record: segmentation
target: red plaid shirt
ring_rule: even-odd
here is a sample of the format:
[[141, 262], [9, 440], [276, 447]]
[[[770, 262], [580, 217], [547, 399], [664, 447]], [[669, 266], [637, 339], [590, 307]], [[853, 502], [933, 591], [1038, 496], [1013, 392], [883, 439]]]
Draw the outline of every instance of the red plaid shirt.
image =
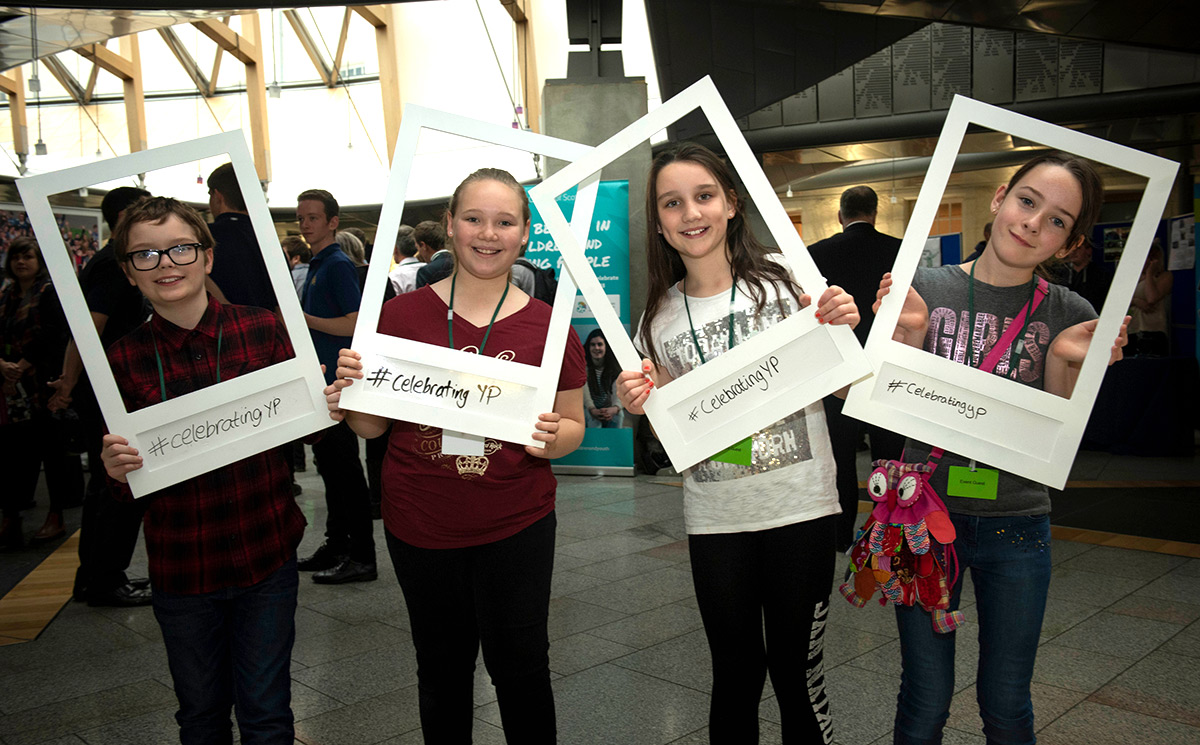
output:
[[[231, 587], [245, 587], [260, 582], [293, 557], [307, 523], [291, 493], [290, 472], [278, 448], [248, 457], [151, 494], [145, 518], [145, 534], [151, 579], [155, 589], [178, 594], [201, 594]], [[227, 380], [294, 357], [286, 331], [272, 313], [253, 307], [220, 305], [212, 298], [196, 329], [185, 330], [156, 315], [108, 348], [108, 358], [128, 411], [135, 411], [163, 401], [154, 343], [162, 359], [163, 379], [170, 399], [217, 383], [217, 336], [221, 331], [220, 378]]]

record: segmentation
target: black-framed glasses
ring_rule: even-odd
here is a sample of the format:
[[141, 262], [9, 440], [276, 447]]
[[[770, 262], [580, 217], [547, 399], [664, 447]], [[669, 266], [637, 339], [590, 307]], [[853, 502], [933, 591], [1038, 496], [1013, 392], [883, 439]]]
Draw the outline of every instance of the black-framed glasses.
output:
[[141, 250], [128, 253], [126, 258], [137, 271], [150, 271], [155, 269], [159, 266], [164, 255], [168, 255], [173, 263], [178, 266], [190, 265], [196, 261], [203, 244], [199, 243], [188, 243], [174, 246], [164, 249]]

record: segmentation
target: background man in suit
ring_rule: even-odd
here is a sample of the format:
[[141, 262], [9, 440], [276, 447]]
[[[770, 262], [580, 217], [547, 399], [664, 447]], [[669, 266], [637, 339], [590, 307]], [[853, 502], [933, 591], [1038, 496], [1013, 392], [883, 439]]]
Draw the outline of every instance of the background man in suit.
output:
[[[901, 243], [900, 239], [878, 232], [875, 227], [879, 199], [874, 190], [866, 186], [854, 186], [841, 194], [838, 219], [843, 228], [842, 233], [817, 242], [809, 248], [811, 256], [829, 284], [841, 286], [854, 297], [862, 318], [854, 331], [860, 343], [865, 344], [874, 319], [872, 307], [882, 274], [891, 270]], [[837, 485], [843, 513], [839, 520], [836, 544], [840, 552], [851, 545], [858, 520], [857, 511], [859, 494], [856, 454], [864, 429], [868, 432], [872, 459], [900, 459], [905, 437], [841, 414], [844, 401], [833, 396], [824, 399], [828, 425], [837, 471]]]

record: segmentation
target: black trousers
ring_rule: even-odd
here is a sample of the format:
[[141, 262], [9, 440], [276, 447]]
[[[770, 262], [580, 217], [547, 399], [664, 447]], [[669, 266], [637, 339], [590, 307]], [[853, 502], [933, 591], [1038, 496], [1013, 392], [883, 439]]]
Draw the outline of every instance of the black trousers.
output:
[[556, 742], [556, 721], [549, 666], [548, 615], [557, 518], [553, 512], [516, 534], [492, 543], [456, 549], [431, 549], [415, 547], [387, 533], [388, 548], [406, 602], [418, 664], [419, 705], [424, 741], [430, 745], [470, 744], [474, 709], [473, 695], [476, 661], [481, 645], [485, 665], [494, 685], [506, 740], [511, 745], [551, 745]]
[[83, 396], [76, 387], [75, 405], [85, 429], [89, 458], [90, 482], [84, 497], [79, 548], [80, 565], [75, 578], [76, 591], [86, 588], [89, 595], [103, 594], [128, 582], [125, 571], [129, 566], [136, 545], [147, 502], [143, 499], [129, 501], [119, 500], [110, 491], [99, 453], [103, 431], [98, 407], [88, 389]]
[[372, 522], [367, 485], [359, 452], [359, 439], [346, 422], [342, 421], [323, 432], [322, 437], [313, 446], [318, 472], [324, 483], [327, 509], [326, 540], [337, 552], [347, 554], [356, 561], [372, 564], [376, 562]]
[[754, 745], [759, 742], [759, 704], [768, 671], [780, 710], [784, 744], [830, 743], [832, 722], [823, 674], [823, 636], [828, 614], [834, 558], [833, 544], [834, 515], [821, 518], [766, 530], [737, 533], [689, 535], [689, 547], [696, 597], [712, 655], [713, 683], [709, 723], [711, 745]]
[[844, 400], [832, 395], [824, 399], [827, 424], [837, 471], [836, 481], [839, 500], [842, 510], [835, 535], [835, 545], [838, 551], [843, 551], [851, 545], [860, 520], [857, 513], [859, 497], [858, 475], [856, 466], [857, 450], [863, 431], [867, 432], [872, 460], [901, 458], [905, 443], [905, 436], [861, 421], [842, 414]]
[[79, 455], [67, 454], [55, 430], [55, 422], [46, 411], [40, 409], [30, 420], [8, 424], [0, 428], [0, 452], [5, 453], [5, 460], [9, 465], [6, 484], [0, 497], [0, 505], [6, 515], [16, 516], [21, 508], [34, 497], [41, 472], [45, 473], [51, 509], [61, 511], [66, 503], [77, 503], [83, 489], [83, 479]]

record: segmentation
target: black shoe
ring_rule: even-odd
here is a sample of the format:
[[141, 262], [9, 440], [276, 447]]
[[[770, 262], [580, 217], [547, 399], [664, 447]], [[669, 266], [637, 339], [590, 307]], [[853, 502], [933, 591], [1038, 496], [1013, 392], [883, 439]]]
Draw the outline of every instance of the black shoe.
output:
[[135, 607], [147, 605], [152, 602], [152, 591], [148, 586], [138, 587], [131, 583], [127, 583], [107, 592], [98, 594], [89, 594], [87, 600], [89, 606]]
[[318, 571], [331, 569], [337, 566], [345, 558], [345, 554], [334, 550], [326, 541], [312, 555], [298, 560], [297, 567], [299, 571]]
[[366, 563], [355, 561], [347, 557], [342, 560], [338, 565], [332, 568], [314, 573], [312, 578], [315, 583], [324, 584], [341, 584], [360, 581], [373, 581], [377, 579], [376, 563]]
[[303, 492], [302, 486], [298, 483], [292, 482], [291, 486], [292, 490], [292, 494], [294, 497], [302, 494]]

